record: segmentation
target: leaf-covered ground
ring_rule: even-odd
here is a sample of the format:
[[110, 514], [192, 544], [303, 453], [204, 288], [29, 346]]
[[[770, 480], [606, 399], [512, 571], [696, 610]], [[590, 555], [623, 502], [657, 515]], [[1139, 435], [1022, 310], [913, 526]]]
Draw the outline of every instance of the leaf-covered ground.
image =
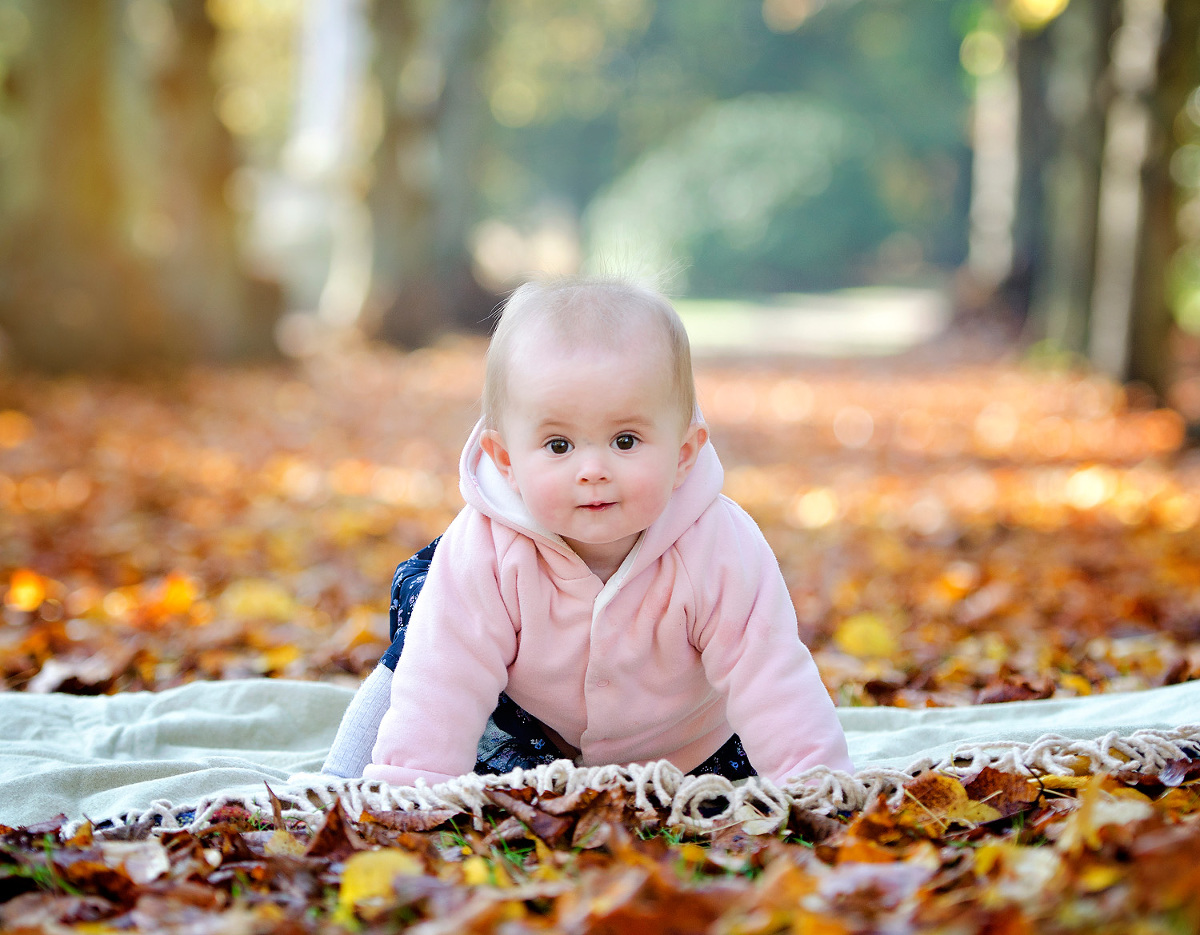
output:
[[[920, 777], [900, 803], [833, 821], [797, 812], [783, 835], [748, 836], [733, 827], [705, 841], [684, 841], [610, 792], [585, 800], [497, 800], [487, 835], [460, 824], [416, 828], [403, 816], [330, 814], [315, 828], [233, 811], [205, 834], [82, 831], [64, 842], [60, 824], [0, 830], [0, 922], [5, 930], [300, 932], [333, 929], [481, 932], [553, 929], [578, 932], [1193, 931], [1200, 925], [1200, 767], [1184, 758], [1161, 775], [1066, 779], [983, 775], [965, 786], [947, 777]], [[1046, 371], [942, 348], [886, 363], [707, 362], [698, 369], [700, 397], [727, 471], [727, 490], [756, 516], [777, 552], [796, 602], [801, 630], [839, 704], [950, 705], [1144, 688], [1200, 677], [1200, 462], [1184, 445], [1183, 420], [1096, 376]], [[7, 690], [107, 693], [253, 675], [357, 681], [385, 648], [387, 588], [393, 566], [440, 532], [457, 509], [456, 456], [475, 413], [483, 346], [463, 340], [410, 355], [362, 349], [269, 368], [187, 372], [152, 384], [77, 378], [0, 377], [0, 670]]]
[[[1139, 688], [1200, 677], [1200, 459], [1180, 449], [1184, 425], [1175, 411], [1132, 406], [1121, 389], [1101, 379], [978, 361], [955, 364], [914, 358], [888, 364], [707, 364], [698, 373], [700, 396], [727, 471], [726, 490], [757, 518], [778, 553], [797, 607], [802, 635], [815, 652], [830, 689], [842, 704], [940, 705]], [[298, 365], [230, 372], [198, 370], [152, 385], [82, 379], [9, 378], [0, 383], [0, 674], [10, 690], [96, 693], [167, 687], [184, 681], [257, 675], [354, 680], [368, 672], [387, 643], [387, 587], [395, 565], [442, 531], [459, 506], [457, 454], [476, 413], [482, 346], [464, 342], [413, 354], [358, 351]]]
[[1157, 776], [1023, 777], [986, 770], [967, 783], [931, 772], [914, 779], [894, 807], [882, 801], [839, 821], [794, 808], [786, 827], [774, 835], [749, 835], [734, 825], [698, 841], [682, 839], [663, 826], [662, 815], [637, 814], [621, 789], [560, 796], [493, 792], [484, 834], [444, 813], [365, 812], [354, 820], [337, 804], [309, 826], [228, 806], [204, 831], [152, 833], [148, 827], [98, 833], [87, 824], [67, 838], [59, 820], [21, 829], [0, 828], [0, 924], [5, 932], [165, 932], [299, 933], [303, 932], [522, 933], [533, 932], [757, 935], [903, 932], [984, 933], [1191, 933], [1200, 928], [1200, 762], [1180, 759]]

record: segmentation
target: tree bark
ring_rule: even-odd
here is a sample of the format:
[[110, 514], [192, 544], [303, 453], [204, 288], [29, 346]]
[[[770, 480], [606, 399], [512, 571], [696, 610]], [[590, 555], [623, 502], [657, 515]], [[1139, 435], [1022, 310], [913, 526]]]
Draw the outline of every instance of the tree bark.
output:
[[1098, 195], [1099, 205], [1088, 353], [1092, 365], [1116, 379], [1129, 378], [1131, 332], [1138, 307], [1139, 270], [1144, 263], [1146, 246], [1145, 179], [1162, 153], [1154, 151], [1151, 106], [1156, 84], [1156, 62], [1163, 34], [1164, 0], [1121, 0], [1121, 22], [1113, 38], [1110, 72], [1113, 95], [1107, 109], [1105, 146]]
[[[257, 291], [239, 268], [232, 215], [223, 193], [233, 163], [219, 142], [225, 134], [213, 111], [208, 72], [213, 35], [202, 15], [203, 0], [181, 0], [173, 7], [180, 39], [177, 60], [164, 75], [164, 96], [131, 120], [121, 118], [154, 98], [152, 94], [126, 96], [129, 44], [122, 41], [122, 4], [106, 0], [39, 0], [26, 6], [31, 21], [30, 46], [15, 66], [19, 129], [18, 168], [4, 178], [6, 214], [0, 221], [0, 327], [18, 364], [53, 371], [139, 369], [197, 358], [224, 359], [267, 350], [277, 301], [268, 287]], [[138, 236], [138, 217], [154, 218], [162, 239]], [[144, 139], [121, 138], [132, 129], [146, 133]]]
[[217, 31], [205, 12], [205, 0], [171, 0], [178, 40], [175, 55], [157, 71], [154, 100], [161, 148], [162, 186], [159, 196], [161, 208], [175, 232], [173, 246], [156, 263], [159, 284], [168, 304], [173, 327], [191, 333], [197, 357], [223, 361], [271, 355], [274, 351], [273, 327], [281, 309], [282, 294], [278, 286], [246, 270], [241, 251], [238, 221], [229, 202], [231, 181], [239, 165], [233, 138], [216, 117], [214, 106], [216, 90], [210, 73], [217, 40]]
[[28, 5], [31, 24], [29, 49], [16, 65], [16, 111], [20, 122], [19, 167], [7, 180], [20, 189], [6, 194], [13, 211], [4, 219], [0, 247], [0, 323], [18, 363], [53, 370], [81, 368], [114, 369], [126, 364], [128, 357], [166, 351], [163, 307], [146, 269], [122, 244], [120, 179], [115, 159], [108, 92], [108, 62], [115, 28], [107, 0], [82, 0], [72, 3], [47, 1]]
[[[475, 171], [486, 125], [486, 106], [479, 78], [488, 40], [487, 0], [460, 0], [424, 5], [375, 0], [372, 23], [377, 44], [375, 67], [384, 107], [383, 134], [374, 159], [373, 182], [369, 196], [374, 232], [373, 287], [366, 314], [370, 329], [384, 339], [407, 346], [423, 346], [445, 331], [463, 327], [481, 329], [496, 299], [480, 287], [473, 276], [467, 239], [475, 216]], [[413, 79], [404, 73], [407, 66], [420, 67], [438, 87], [405, 94]]]
[[1046, 272], [1048, 230], [1045, 211], [1048, 168], [1058, 143], [1057, 129], [1047, 108], [1047, 90], [1054, 64], [1049, 29], [1032, 34], [1021, 34], [1016, 43], [1015, 54], [1018, 94], [1018, 163], [1016, 199], [1013, 229], [1012, 267], [1007, 290], [1019, 313], [1030, 314], [1034, 285]]
[[1158, 59], [1155, 91], [1150, 105], [1152, 122], [1152, 153], [1144, 177], [1144, 232], [1133, 312], [1127, 378], [1150, 386], [1164, 400], [1172, 377], [1168, 348], [1172, 318], [1166, 289], [1170, 263], [1181, 243], [1177, 222], [1179, 205], [1176, 186], [1171, 177], [1170, 164], [1181, 143], [1174, 127], [1192, 91], [1200, 84], [1200, 7], [1192, 0], [1167, 0], [1163, 41]]
[[1042, 245], [1044, 256], [1040, 275], [1031, 285], [1031, 319], [1034, 327], [1053, 347], [1079, 354], [1086, 353], [1098, 203], [1097, 199], [1104, 135], [1104, 77], [1108, 64], [1108, 46], [1114, 27], [1114, 0], [1072, 3], [1047, 29], [1051, 65], [1045, 86], [1046, 118], [1053, 129], [1054, 145], [1044, 167], [1045, 198], [1041, 210], [1046, 231]]

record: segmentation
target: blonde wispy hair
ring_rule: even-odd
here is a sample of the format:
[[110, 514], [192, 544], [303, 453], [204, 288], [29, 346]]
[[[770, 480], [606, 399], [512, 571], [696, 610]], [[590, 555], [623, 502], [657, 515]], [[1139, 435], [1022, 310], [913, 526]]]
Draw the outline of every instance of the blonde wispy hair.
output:
[[696, 415], [696, 400], [689, 339], [682, 321], [671, 303], [659, 292], [630, 280], [595, 277], [528, 282], [515, 290], [502, 307], [487, 352], [482, 407], [484, 424], [496, 430], [507, 401], [507, 368], [516, 342], [532, 328], [544, 328], [569, 346], [617, 347], [634, 325], [649, 325], [661, 335], [671, 364], [672, 391], [685, 425], [690, 424]]

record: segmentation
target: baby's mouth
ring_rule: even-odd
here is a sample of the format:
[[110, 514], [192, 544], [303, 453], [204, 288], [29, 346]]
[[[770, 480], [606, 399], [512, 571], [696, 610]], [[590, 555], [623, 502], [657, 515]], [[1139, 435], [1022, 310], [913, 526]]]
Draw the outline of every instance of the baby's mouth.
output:
[[610, 507], [615, 505], [615, 502], [609, 501], [605, 501], [601, 502], [595, 502], [581, 505], [580, 509], [597, 512], [602, 511]]

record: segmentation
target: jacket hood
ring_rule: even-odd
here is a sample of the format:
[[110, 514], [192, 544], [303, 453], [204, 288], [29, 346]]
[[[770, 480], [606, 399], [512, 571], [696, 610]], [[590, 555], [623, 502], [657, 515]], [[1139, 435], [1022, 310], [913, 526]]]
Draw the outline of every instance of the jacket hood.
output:
[[[484, 427], [482, 421], [475, 425], [464, 447], [460, 460], [460, 491], [466, 503], [494, 521], [505, 525], [578, 562], [582, 562], [559, 535], [542, 527], [535, 521], [519, 495], [512, 489], [480, 445]], [[624, 581], [661, 557], [719, 496], [724, 480], [723, 468], [711, 443], [706, 441], [685, 481], [672, 495], [664, 511], [644, 533], [617, 577]]]

